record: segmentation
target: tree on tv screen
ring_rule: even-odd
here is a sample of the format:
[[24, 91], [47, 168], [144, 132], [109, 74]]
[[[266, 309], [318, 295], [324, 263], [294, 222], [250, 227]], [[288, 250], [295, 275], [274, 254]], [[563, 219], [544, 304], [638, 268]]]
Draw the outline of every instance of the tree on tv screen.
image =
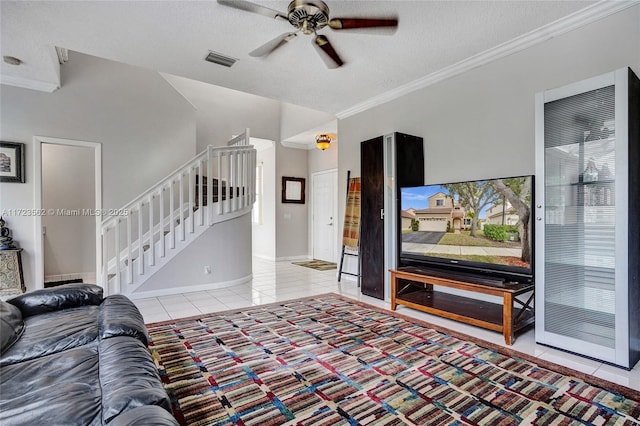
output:
[[495, 204], [500, 200], [500, 196], [490, 181], [474, 181], [470, 182], [466, 182], [442, 185], [450, 194], [454, 199], [457, 195], [458, 202], [468, 210], [474, 211], [474, 215], [468, 215], [471, 219], [471, 224], [470, 235], [476, 238], [476, 233], [479, 214], [485, 207]]
[[518, 224], [520, 233], [522, 251], [521, 260], [529, 264], [531, 260], [530, 241], [530, 226], [531, 204], [531, 195], [530, 191], [531, 185], [531, 177], [523, 177], [519, 178], [497, 179], [492, 182], [494, 186], [509, 202], [516, 211], [519, 218]]
[[470, 235], [475, 238], [479, 216], [478, 212], [482, 212], [486, 207], [503, 203], [505, 199], [509, 202], [519, 217], [518, 224], [522, 249], [521, 260], [527, 263], [531, 262], [530, 239], [530, 233], [531, 177], [510, 178], [456, 183], [442, 185], [452, 197], [457, 197], [459, 203], [474, 214], [467, 215], [471, 220]]

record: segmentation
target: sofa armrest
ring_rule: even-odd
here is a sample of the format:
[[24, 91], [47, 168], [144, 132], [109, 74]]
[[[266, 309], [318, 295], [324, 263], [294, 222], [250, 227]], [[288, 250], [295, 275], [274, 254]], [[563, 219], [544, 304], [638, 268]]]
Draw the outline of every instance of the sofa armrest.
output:
[[20, 295], [7, 301], [20, 309], [23, 318], [44, 313], [88, 305], [99, 305], [103, 299], [103, 291], [101, 287], [91, 284], [69, 284], [56, 287], [36, 290], [31, 292]]
[[21, 313], [17, 307], [0, 300], [0, 354], [4, 353], [7, 350], [20, 339], [25, 328], [24, 322]]
[[125, 296], [121, 295], [112, 295], [105, 298], [101, 305], [98, 320], [99, 333], [101, 339], [105, 339], [118, 336], [128, 336], [133, 337], [139, 340], [146, 346], [149, 339], [142, 315], [132, 301]]
[[126, 411], [112, 419], [108, 424], [111, 426], [147, 426], [151, 424], [155, 426], [178, 426], [179, 424], [171, 414], [162, 407], [153, 405], [145, 405]]
[[[109, 423], [117, 417], [130, 410], [141, 406], [152, 405], [158, 406], [167, 411], [171, 410], [171, 404], [168, 396], [163, 386], [157, 369], [145, 345], [140, 341], [127, 336], [119, 336], [100, 341], [98, 346], [99, 360], [99, 378], [102, 391], [102, 414], [104, 423]], [[146, 424], [154, 424], [152, 419]]]

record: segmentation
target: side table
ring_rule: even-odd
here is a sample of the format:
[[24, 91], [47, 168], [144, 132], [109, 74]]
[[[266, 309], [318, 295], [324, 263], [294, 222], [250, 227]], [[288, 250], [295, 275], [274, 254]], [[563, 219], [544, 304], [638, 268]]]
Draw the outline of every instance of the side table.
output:
[[23, 275], [21, 255], [22, 249], [9, 249], [5, 250], [0, 250], [0, 297], [5, 298], [9, 296], [20, 295], [26, 291]]

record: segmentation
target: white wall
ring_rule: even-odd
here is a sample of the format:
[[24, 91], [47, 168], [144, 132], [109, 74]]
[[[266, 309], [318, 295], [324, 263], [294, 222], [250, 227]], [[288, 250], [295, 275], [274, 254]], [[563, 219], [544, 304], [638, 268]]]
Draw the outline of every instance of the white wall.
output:
[[[554, 38], [524, 50], [353, 116], [339, 120], [339, 178], [340, 194], [346, 190], [346, 173], [350, 168], [353, 176], [360, 176], [360, 142], [381, 135], [397, 131], [423, 137], [425, 149], [425, 183], [434, 183], [534, 173], [534, 93], [628, 66], [640, 74], [640, 4], [582, 28]], [[344, 203], [340, 203], [341, 227], [344, 217]]]
[[[276, 209], [275, 213], [276, 235], [277, 235], [275, 256], [277, 260], [304, 259], [308, 257], [308, 216], [310, 177], [307, 164], [307, 150], [288, 148], [276, 143], [276, 180], [275, 203]], [[289, 203], [282, 203], [281, 199], [282, 189], [282, 176], [301, 178], [305, 178], [305, 204]]]
[[339, 141], [333, 141], [328, 149], [322, 151], [316, 148], [308, 151], [308, 161], [309, 175], [321, 171], [335, 169], [338, 167], [338, 147]]
[[[44, 143], [42, 147], [42, 209], [47, 210], [87, 210], [95, 208], [95, 173], [94, 148], [52, 144]], [[56, 214], [42, 217], [42, 224], [47, 230], [43, 236], [44, 262], [44, 276], [70, 274], [95, 274], [96, 262], [95, 256], [96, 246], [95, 217], [90, 215], [74, 215]]]
[[[258, 161], [262, 161], [264, 166], [264, 220], [262, 225], [253, 225], [253, 249], [255, 255], [269, 259], [305, 258], [308, 254], [308, 201], [303, 205], [281, 203], [281, 176], [303, 177], [307, 180], [307, 198], [309, 194], [310, 175], [308, 168], [308, 151], [283, 147], [279, 141], [335, 119], [333, 115], [314, 110], [184, 78], [163, 74], [164, 78], [194, 105], [197, 111], [197, 143], [199, 152], [209, 144], [218, 145], [224, 144], [234, 134], [242, 133], [248, 126], [253, 137], [276, 141], [276, 147], [258, 154]], [[323, 170], [337, 167], [337, 147], [324, 153], [309, 155], [314, 158], [314, 166]]]
[[281, 122], [280, 131], [282, 140], [286, 140], [291, 137], [299, 134], [308, 131], [321, 125], [335, 121], [335, 116], [330, 114], [303, 107], [286, 103], [282, 103], [281, 110]]
[[[213, 225], [171, 260], [157, 273], [152, 276], [140, 287], [133, 293], [139, 297], [144, 297], [143, 293], [151, 291], [156, 292], [169, 289], [174, 293], [194, 290], [194, 286], [209, 286], [213, 289], [222, 284], [243, 282], [250, 279], [252, 273], [251, 248], [251, 215], [244, 215], [238, 218]], [[212, 273], [205, 273], [204, 266], [209, 266]]]
[[185, 78], [166, 74], [161, 75], [183, 96], [190, 101], [196, 110], [197, 118], [197, 151], [201, 153], [208, 145], [223, 146], [235, 135], [243, 133], [248, 126], [251, 132], [251, 136], [271, 140], [280, 140], [280, 102], [254, 95]]
[[262, 224], [254, 224], [252, 228], [252, 241], [253, 254], [259, 257], [271, 260], [275, 260], [276, 254], [276, 200], [277, 195], [276, 186], [276, 149], [275, 144], [270, 148], [262, 150], [257, 152], [257, 163], [263, 165], [263, 219]]
[[[196, 119], [194, 109], [158, 73], [70, 51], [70, 61], [61, 67], [62, 87], [51, 94], [3, 85], [0, 86], [0, 140], [26, 143], [26, 183], [0, 183], [0, 209], [31, 209], [34, 205], [34, 190], [33, 135], [98, 142], [102, 144], [103, 196], [103, 208], [119, 208], [195, 154], [196, 142]], [[23, 262], [27, 289], [33, 289], [35, 272], [34, 221], [32, 216], [9, 217], [15, 239], [24, 247]]]

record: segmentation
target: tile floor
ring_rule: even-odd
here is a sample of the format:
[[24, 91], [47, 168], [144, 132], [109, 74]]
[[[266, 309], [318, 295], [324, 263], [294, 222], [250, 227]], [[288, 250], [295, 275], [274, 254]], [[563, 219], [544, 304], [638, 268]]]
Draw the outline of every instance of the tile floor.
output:
[[[389, 303], [360, 294], [355, 282], [343, 277], [341, 284], [337, 281], [336, 270], [318, 271], [284, 262], [275, 262], [254, 258], [253, 263], [253, 280], [245, 284], [228, 288], [133, 300], [144, 316], [146, 323], [156, 322], [213, 312], [246, 307], [332, 292], [386, 309], [390, 307]], [[587, 373], [640, 391], [640, 362], [630, 371], [604, 364], [600, 362], [536, 344], [533, 328], [517, 335], [513, 349]], [[401, 306], [396, 310], [400, 313], [504, 346], [502, 334], [439, 317]]]

